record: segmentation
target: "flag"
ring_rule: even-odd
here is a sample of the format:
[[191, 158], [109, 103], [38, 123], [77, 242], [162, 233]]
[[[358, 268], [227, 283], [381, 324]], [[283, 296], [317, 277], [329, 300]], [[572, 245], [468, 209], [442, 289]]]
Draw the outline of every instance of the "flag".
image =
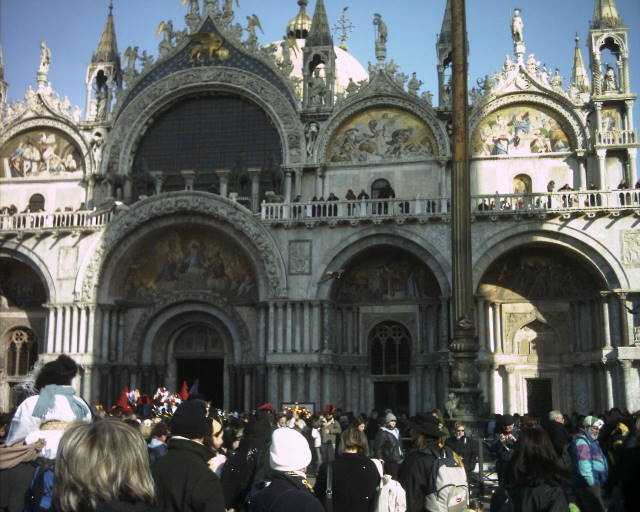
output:
[[129, 391], [128, 386], [125, 386], [122, 391], [120, 397], [116, 403], [116, 405], [122, 409], [124, 409], [128, 408], [129, 404]]
[[189, 396], [189, 392], [186, 380], [183, 382], [181, 390], [179, 394], [182, 400], [185, 401], [187, 400]]
[[197, 377], [189, 389], [188, 392], [189, 395], [198, 394], [199, 392], [199, 380]]

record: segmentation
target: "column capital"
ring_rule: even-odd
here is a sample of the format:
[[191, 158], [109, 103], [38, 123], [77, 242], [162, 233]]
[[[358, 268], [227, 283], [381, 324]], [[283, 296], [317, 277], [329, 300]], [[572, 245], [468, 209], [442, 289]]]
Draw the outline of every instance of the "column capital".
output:
[[582, 149], [577, 149], [576, 151], [575, 149], [575, 154], [576, 158], [581, 159], [583, 159], [586, 155], [586, 151]]
[[596, 152], [597, 156], [602, 159], [606, 157], [607, 151], [606, 149], [598, 149]]
[[251, 177], [253, 179], [258, 178], [260, 174], [262, 171], [262, 169], [257, 167], [250, 167], [252, 168], [248, 168], [247, 171]]
[[624, 359], [622, 360], [618, 360], [618, 362], [621, 368], [626, 371], [629, 370], [631, 370], [633, 367], [633, 362], [632, 360]]
[[231, 173], [231, 171], [232, 170], [222, 168], [214, 170], [214, 172], [221, 180], [224, 179], [228, 179]]
[[632, 158], [636, 158], [638, 149], [636, 148], [627, 148], [627, 151], [630, 157]]
[[508, 374], [513, 374], [515, 371], [515, 365], [504, 365], [505, 372]]

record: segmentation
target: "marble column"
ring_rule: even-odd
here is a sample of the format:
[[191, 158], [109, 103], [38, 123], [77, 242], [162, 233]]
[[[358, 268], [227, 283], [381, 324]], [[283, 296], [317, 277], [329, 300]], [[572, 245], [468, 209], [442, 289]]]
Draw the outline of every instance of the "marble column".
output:
[[330, 353], [332, 349], [331, 344], [332, 325], [331, 324], [331, 308], [330, 304], [326, 302], [322, 304], [322, 353]]
[[228, 197], [228, 185], [229, 177], [231, 173], [231, 169], [216, 169], [215, 172], [219, 179], [219, 195], [223, 197]]
[[516, 402], [516, 387], [515, 370], [515, 366], [511, 365], [506, 365], [504, 368], [507, 380], [506, 407], [506, 413], [513, 414], [516, 410], [517, 405]]
[[66, 353], [71, 353], [71, 313], [72, 307], [67, 305], [63, 307], [64, 311], [64, 334], [61, 352]]
[[83, 353], [88, 353], [87, 346], [87, 306], [83, 304], [79, 308], [79, 331], [78, 352]]
[[450, 366], [448, 362], [446, 363], [440, 363], [441, 385], [441, 391], [438, 403], [438, 407], [442, 408], [448, 397], [449, 389], [449, 380]]
[[599, 190], [608, 190], [609, 186], [607, 179], [606, 157], [607, 149], [600, 149], [596, 151], [598, 159]]
[[299, 364], [296, 369], [295, 400], [301, 401], [309, 399], [308, 394], [306, 390], [305, 367]]
[[612, 369], [610, 365], [607, 360], [604, 360], [601, 366], [604, 379], [605, 400], [604, 403], [605, 409], [608, 410], [614, 407], [614, 394], [613, 377], [611, 371]]
[[197, 171], [190, 169], [185, 169], [180, 171], [181, 176], [183, 177], [184, 183], [184, 190], [189, 191], [194, 190], [195, 181], [197, 178]]
[[244, 411], [250, 411], [256, 405], [252, 403], [252, 380], [251, 369], [245, 367], [244, 372]]
[[602, 325], [604, 341], [604, 349], [611, 349], [612, 347], [611, 339], [610, 320], [610, 304], [609, 299], [610, 293], [607, 291], [600, 292], [601, 300], [601, 311]]
[[284, 172], [285, 176], [284, 189], [284, 203], [290, 203], [292, 199], [292, 179], [293, 169], [285, 169]]
[[479, 353], [487, 352], [488, 348], [487, 338], [486, 333], [486, 323], [485, 306], [486, 302], [483, 296], [476, 296], [477, 303], [476, 310], [478, 330], [478, 335]]
[[628, 160], [629, 161], [627, 182], [631, 188], [634, 186], [634, 180], [637, 175], [637, 148], [627, 148]]
[[491, 412], [499, 414], [505, 414], [504, 399], [504, 386], [501, 371], [501, 367], [497, 365], [492, 365], [492, 374], [493, 390], [494, 394], [492, 398], [492, 403]]
[[624, 392], [625, 408], [629, 411], [634, 411], [638, 409], [637, 404], [636, 396], [638, 393], [638, 373], [637, 368], [634, 367], [634, 362], [631, 360], [621, 360], [619, 363], [623, 374]]
[[268, 401], [272, 402], [277, 409], [278, 406], [278, 374], [277, 367], [273, 366], [267, 366], [267, 371]]
[[448, 313], [449, 305], [449, 297], [440, 296], [440, 304], [438, 324], [440, 336], [439, 351], [448, 351], [449, 333], [449, 317]]
[[293, 347], [292, 343], [293, 327], [293, 320], [292, 316], [293, 312], [293, 304], [290, 302], [288, 302], [283, 305], [284, 307], [284, 319], [285, 323], [284, 327], [285, 331], [284, 342], [284, 353], [290, 353]]
[[324, 168], [319, 166], [316, 170], [316, 174], [315, 197], [317, 198], [324, 197]]
[[310, 303], [306, 302], [302, 304], [303, 312], [303, 320], [302, 343], [302, 352], [307, 353], [312, 352], [311, 347], [312, 330], [311, 321], [311, 307]]
[[268, 302], [268, 322], [267, 345], [267, 349], [268, 353], [273, 353], [275, 350], [275, 304], [272, 302]]
[[259, 209], [259, 181], [261, 170], [261, 168], [248, 168], [247, 170], [250, 176], [251, 182], [251, 208], [253, 212], [257, 212]]
[[56, 312], [55, 307], [51, 305], [47, 305], [48, 312], [47, 325], [47, 332], [46, 353], [53, 353], [55, 349], [55, 340], [56, 318]]
[[321, 407], [320, 378], [320, 370], [317, 366], [313, 366], [310, 368], [309, 387], [309, 397], [310, 401], [316, 403], [316, 408], [318, 411]]
[[95, 331], [95, 327], [96, 317], [95, 313], [96, 309], [94, 305], [90, 305], [88, 309], [89, 309], [88, 318], [88, 326], [87, 343], [86, 348], [86, 352], [95, 356], [100, 354], [94, 354], [95, 340], [94, 341]]
[[618, 301], [618, 305], [620, 324], [620, 346], [625, 347], [630, 346], [629, 312], [627, 302], [627, 294], [623, 292], [617, 292], [616, 295]]
[[504, 352], [503, 347], [502, 332], [501, 313], [501, 309], [502, 305], [499, 303], [493, 303], [493, 323], [494, 333], [495, 353], [501, 354]]
[[56, 306], [56, 323], [55, 321], [56, 328], [54, 352], [58, 353], [63, 351], [63, 337], [64, 315], [64, 310], [63, 306]]
[[334, 372], [333, 368], [328, 365], [323, 367], [323, 372], [322, 399], [323, 403], [322, 408], [326, 405], [331, 404], [332, 398], [331, 390], [333, 386]]
[[586, 168], [585, 157], [585, 152], [582, 150], [576, 150], [576, 159], [578, 163], [578, 170], [576, 178], [578, 178], [574, 182], [574, 187], [578, 190], [587, 190], [588, 188]]

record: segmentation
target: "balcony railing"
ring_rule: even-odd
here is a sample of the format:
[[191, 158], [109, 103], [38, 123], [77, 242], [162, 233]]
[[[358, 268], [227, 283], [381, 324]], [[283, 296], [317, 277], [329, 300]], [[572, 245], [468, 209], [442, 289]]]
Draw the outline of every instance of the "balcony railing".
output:
[[77, 211], [73, 212], [49, 212], [5, 214], [0, 214], [0, 230], [5, 231], [44, 231], [67, 230], [94, 230], [99, 229], [107, 224], [115, 213], [112, 211], [103, 212], [97, 214], [91, 211]]
[[371, 199], [294, 203], [262, 203], [261, 212], [262, 220], [274, 222], [281, 221], [319, 221], [335, 219], [357, 219], [413, 217], [441, 217], [449, 213], [448, 200], [443, 198], [427, 199], [397, 199]]
[[613, 190], [601, 191], [597, 190], [577, 191], [562, 191], [547, 193], [479, 195], [472, 196], [472, 211], [474, 215], [495, 215], [496, 213], [517, 215], [531, 213], [561, 213], [575, 211], [603, 211], [621, 209], [640, 209], [640, 189], [631, 189], [629, 190]]
[[615, 145], [620, 145], [635, 144], [637, 140], [636, 130], [610, 130], [608, 131], [596, 131], [596, 145], [604, 145], [608, 146]]

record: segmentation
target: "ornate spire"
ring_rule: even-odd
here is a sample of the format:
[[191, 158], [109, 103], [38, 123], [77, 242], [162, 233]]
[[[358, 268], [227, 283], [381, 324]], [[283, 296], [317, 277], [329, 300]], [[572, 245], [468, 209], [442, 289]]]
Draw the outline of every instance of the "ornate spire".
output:
[[306, 8], [308, 4], [308, 0], [298, 0], [298, 4], [300, 7], [298, 14], [290, 21], [287, 27], [287, 36], [291, 38], [300, 39], [306, 39], [310, 30], [312, 25], [312, 21], [306, 11]]
[[447, 0], [441, 30], [438, 39], [438, 45], [451, 45], [451, 31], [452, 27], [451, 12], [451, 0]]
[[590, 84], [586, 68], [583, 59], [579, 44], [580, 38], [576, 33], [575, 40], [575, 47], [571, 82], [580, 92], [585, 93], [590, 92]]
[[595, 0], [595, 5], [592, 23], [592, 28], [617, 28], [622, 26], [622, 20], [619, 15], [615, 1], [616, 0]]
[[308, 34], [307, 38], [306, 47], [312, 47], [333, 46], [333, 40], [330, 29], [324, 3], [324, 0], [317, 0], [314, 12], [311, 28]]
[[113, 8], [113, 3], [111, 2], [109, 6], [109, 12], [106, 23], [104, 28], [96, 51], [93, 55], [92, 60], [93, 63], [104, 62], [118, 62], [119, 59], [115, 29], [112, 12]]
[[4, 80], [4, 63], [2, 46], [0, 44], [0, 80]]

